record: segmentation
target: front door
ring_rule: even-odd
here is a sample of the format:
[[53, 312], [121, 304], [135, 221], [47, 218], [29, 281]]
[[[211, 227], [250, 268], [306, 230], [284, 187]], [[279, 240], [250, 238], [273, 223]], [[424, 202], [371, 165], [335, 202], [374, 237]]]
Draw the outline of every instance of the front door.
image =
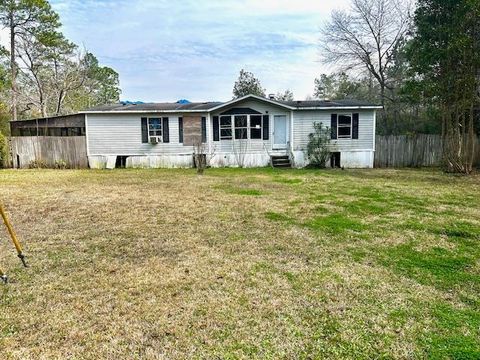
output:
[[286, 149], [287, 145], [287, 119], [285, 115], [276, 115], [274, 116], [273, 137], [274, 138], [273, 145], [273, 149]]

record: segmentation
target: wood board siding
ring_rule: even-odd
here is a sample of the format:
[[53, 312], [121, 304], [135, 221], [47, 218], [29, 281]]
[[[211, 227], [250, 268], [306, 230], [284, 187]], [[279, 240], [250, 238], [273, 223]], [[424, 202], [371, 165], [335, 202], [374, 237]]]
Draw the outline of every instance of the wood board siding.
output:
[[[377, 136], [374, 167], [420, 167], [441, 166], [442, 162], [442, 140], [440, 135], [432, 134], [419, 134], [410, 136], [403, 135], [389, 136]], [[477, 138], [476, 151], [474, 161], [474, 166], [480, 166], [480, 138]]]
[[332, 113], [338, 114], [347, 113], [359, 113], [358, 139], [337, 139], [331, 141], [331, 145], [338, 151], [363, 150], [374, 150], [374, 111], [356, 110], [341, 111], [332, 109], [333, 110], [299, 111], [294, 111], [293, 116], [293, 132], [294, 150], [302, 150], [306, 149], [309, 134], [314, 131], [313, 126], [314, 122], [320, 122], [325, 126], [330, 128], [331, 116]]
[[35, 137], [10, 137], [10, 143], [14, 168], [27, 168], [35, 161], [42, 163], [49, 167], [55, 167], [56, 162], [64, 162], [68, 168], [87, 168], [88, 164], [86, 146], [86, 138], [82, 136], [59, 137], [43, 136]]
[[57, 116], [49, 118], [42, 118], [29, 120], [25, 120], [11, 121], [10, 124], [11, 132], [14, 133], [16, 129], [27, 128], [33, 128], [37, 127], [41, 128], [48, 127], [50, 128], [55, 127], [85, 127], [85, 114], [71, 114], [73, 115]]
[[[202, 125], [201, 127], [202, 120], [202, 116], [190, 115], [183, 115], [183, 135], [184, 139], [183, 144], [185, 146], [193, 146], [201, 141], [202, 137]], [[178, 121], [177, 124], [178, 126]]]

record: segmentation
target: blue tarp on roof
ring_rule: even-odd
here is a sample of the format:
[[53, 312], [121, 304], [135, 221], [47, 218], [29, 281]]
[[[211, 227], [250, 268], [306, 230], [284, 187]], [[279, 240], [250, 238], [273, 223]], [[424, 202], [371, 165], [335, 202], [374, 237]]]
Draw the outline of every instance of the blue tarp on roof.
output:
[[191, 102], [189, 100], [183, 99], [181, 99], [176, 102], [179, 104], [190, 104]]
[[140, 101], [121, 101], [119, 102], [123, 105], [135, 105], [144, 104], [144, 102]]

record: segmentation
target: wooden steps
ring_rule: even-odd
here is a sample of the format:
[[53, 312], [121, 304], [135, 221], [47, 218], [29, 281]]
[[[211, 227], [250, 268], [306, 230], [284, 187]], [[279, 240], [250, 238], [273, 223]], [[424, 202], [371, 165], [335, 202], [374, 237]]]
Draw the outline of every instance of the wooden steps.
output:
[[277, 168], [291, 168], [292, 166], [291, 161], [288, 155], [278, 155], [276, 156], [272, 155], [271, 158], [271, 163], [272, 167]]

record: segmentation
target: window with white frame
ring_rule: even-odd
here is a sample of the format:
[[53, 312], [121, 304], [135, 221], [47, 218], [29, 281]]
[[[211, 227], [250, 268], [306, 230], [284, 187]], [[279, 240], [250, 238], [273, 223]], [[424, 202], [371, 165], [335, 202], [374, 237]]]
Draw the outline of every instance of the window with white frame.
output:
[[220, 139], [223, 140], [232, 140], [232, 117], [230, 116], [220, 116]]
[[233, 140], [262, 139], [263, 126], [262, 119], [262, 115], [220, 115], [219, 120], [220, 140]]
[[162, 142], [162, 119], [160, 118], [149, 118], [148, 120], [149, 140], [150, 141], [154, 139], [158, 142]]
[[262, 115], [250, 115], [250, 138], [253, 139], [262, 139]]
[[338, 114], [337, 132], [339, 140], [341, 138], [348, 139], [352, 138], [352, 115], [350, 114]]
[[234, 115], [235, 131], [235, 139], [247, 139], [248, 137], [248, 120], [247, 115], [236, 115], [235, 117]]

